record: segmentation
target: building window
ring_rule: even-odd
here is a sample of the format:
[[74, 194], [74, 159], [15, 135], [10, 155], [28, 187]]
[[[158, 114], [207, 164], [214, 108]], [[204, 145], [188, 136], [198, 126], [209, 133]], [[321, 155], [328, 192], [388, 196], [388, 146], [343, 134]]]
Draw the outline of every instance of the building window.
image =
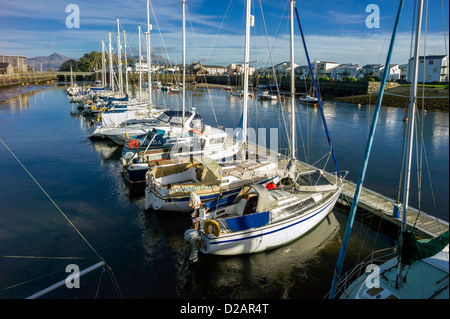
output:
[[434, 64], [434, 60], [429, 60], [429, 64], [431, 65]]
[[438, 72], [438, 68], [433, 68], [433, 72], [436, 73], [434, 72]]

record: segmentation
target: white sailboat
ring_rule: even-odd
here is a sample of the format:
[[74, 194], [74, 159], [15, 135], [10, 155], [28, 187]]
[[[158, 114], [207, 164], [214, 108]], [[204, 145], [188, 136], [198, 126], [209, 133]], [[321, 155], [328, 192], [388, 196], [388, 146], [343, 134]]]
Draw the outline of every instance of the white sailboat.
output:
[[[370, 257], [340, 278], [341, 272], [355, 211], [358, 204], [359, 191], [365, 174], [365, 168], [370, 152], [371, 141], [374, 134], [370, 134], [361, 171], [350, 214], [348, 223], [335, 272], [329, 298], [334, 298], [339, 292], [342, 299], [449, 299], [449, 230], [434, 239], [417, 240], [412, 232], [406, 228], [409, 196], [414, 126], [416, 114], [416, 100], [419, 48], [423, 5], [423, 1], [419, 0], [417, 12], [413, 73], [406, 143], [406, 151], [403, 158], [404, 169], [402, 215], [400, 235], [397, 249], [389, 251], [389, 255], [385, 250], [373, 253]], [[371, 130], [374, 132], [384, 87], [382, 82]], [[404, 1], [401, 0], [392, 38], [394, 39]], [[392, 53], [393, 40], [391, 40], [391, 45], [386, 66]], [[383, 80], [385, 83], [387, 76], [386, 69], [383, 75]]]
[[[194, 195], [192, 204], [198, 208], [193, 219], [194, 227], [185, 232], [185, 240], [190, 246], [190, 261], [197, 261], [199, 251], [205, 254], [232, 255], [255, 253], [279, 247], [295, 240], [304, 235], [319, 224], [332, 210], [342, 190], [342, 183], [338, 177], [333, 181], [327, 179], [323, 171], [315, 169], [299, 172], [297, 168], [295, 149], [295, 94], [294, 73], [292, 69], [291, 76], [291, 106], [292, 110], [291, 135], [291, 156], [283, 177], [289, 181], [286, 185], [281, 183], [274, 187], [266, 187], [256, 184], [244, 187], [231, 205], [215, 209], [205, 210], [198, 199]], [[248, 0], [246, 6], [246, 33], [245, 66], [248, 62], [249, 40], [250, 0]], [[294, 1], [290, 0], [291, 24], [291, 61], [294, 62], [293, 29], [293, 15]]]

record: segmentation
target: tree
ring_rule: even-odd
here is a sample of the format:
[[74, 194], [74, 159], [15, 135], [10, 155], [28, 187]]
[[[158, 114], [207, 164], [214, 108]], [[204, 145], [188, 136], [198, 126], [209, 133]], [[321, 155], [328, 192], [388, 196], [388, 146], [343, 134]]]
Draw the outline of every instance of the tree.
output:
[[70, 71], [70, 65], [72, 65], [72, 69], [73, 71], [77, 71], [77, 61], [73, 59], [69, 59], [62, 63], [58, 71]]
[[[70, 71], [70, 64], [72, 64], [72, 70], [82, 72], [90, 72], [94, 70], [100, 70], [102, 65], [101, 57], [101, 53], [96, 51], [92, 51], [89, 53], [85, 53], [78, 61], [71, 59], [66, 61], [60, 66], [59, 71]], [[106, 56], [105, 66], [109, 64], [108, 56]]]

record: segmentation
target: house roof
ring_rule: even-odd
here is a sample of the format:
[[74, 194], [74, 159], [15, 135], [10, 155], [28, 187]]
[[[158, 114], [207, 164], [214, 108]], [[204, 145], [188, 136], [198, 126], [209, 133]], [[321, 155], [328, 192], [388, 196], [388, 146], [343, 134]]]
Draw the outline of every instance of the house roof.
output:
[[368, 64], [366, 65], [365, 66], [364, 64], [363, 69], [379, 69], [384, 68], [384, 65], [380, 64]]
[[[442, 59], [448, 56], [446, 55], [429, 55], [425, 57], [427, 58], [425, 59]], [[419, 60], [423, 60], [424, 58], [424, 56], [419, 56]], [[410, 60], [414, 59], [413, 58], [413, 57], [409, 59]]]

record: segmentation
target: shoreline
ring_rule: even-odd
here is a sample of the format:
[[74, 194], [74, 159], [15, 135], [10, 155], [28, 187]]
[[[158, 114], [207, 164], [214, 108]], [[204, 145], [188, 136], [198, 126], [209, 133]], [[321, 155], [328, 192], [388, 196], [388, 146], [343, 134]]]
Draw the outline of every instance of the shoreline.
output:
[[53, 83], [53, 85], [50, 85], [47, 83], [44, 84], [42, 84], [19, 85], [11, 86], [3, 88], [0, 88], [0, 104], [9, 102], [7, 101], [11, 99], [12, 99], [22, 94], [43, 89], [45, 89], [57, 86], [57, 83]]
[[[425, 110], [430, 111], [439, 111], [449, 113], [449, 90], [446, 88], [434, 88], [426, 87], [424, 92], [422, 87], [418, 87], [418, 96], [431, 97], [423, 99], [418, 98], [417, 108], [421, 109], [423, 104]], [[403, 86], [394, 88], [386, 89], [383, 98], [381, 106], [389, 107], [406, 108], [409, 106], [409, 101], [410, 87]], [[21, 94], [33, 91], [58, 86], [58, 82], [50, 84], [32, 85], [20, 85], [4, 88], [0, 88], [0, 104]], [[373, 106], [376, 104], [378, 93], [374, 92], [368, 94], [351, 96], [337, 97], [332, 97], [325, 99], [363, 106]], [[222, 84], [200, 83], [188, 84], [185, 88], [193, 89], [197, 88], [206, 89], [222, 89], [231, 86]], [[430, 98], [432, 97], [439, 97], [437, 98]]]
[[[449, 113], [449, 90], [446, 88], [438, 88], [426, 87], [424, 91], [422, 87], [418, 87], [417, 97], [417, 108], [422, 110], [422, 105], [426, 111], [439, 111]], [[410, 94], [410, 87], [404, 86], [401, 87], [386, 89], [383, 98], [381, 106], [402, 108], [406, 108], [409, 106]], [[374, 106], [377, 100], [378, 92], [374, 92], [369, 94], [332, 98], [332, 100], [358, 105]], [[419, 98], [423, 96], [426, 98]]]

